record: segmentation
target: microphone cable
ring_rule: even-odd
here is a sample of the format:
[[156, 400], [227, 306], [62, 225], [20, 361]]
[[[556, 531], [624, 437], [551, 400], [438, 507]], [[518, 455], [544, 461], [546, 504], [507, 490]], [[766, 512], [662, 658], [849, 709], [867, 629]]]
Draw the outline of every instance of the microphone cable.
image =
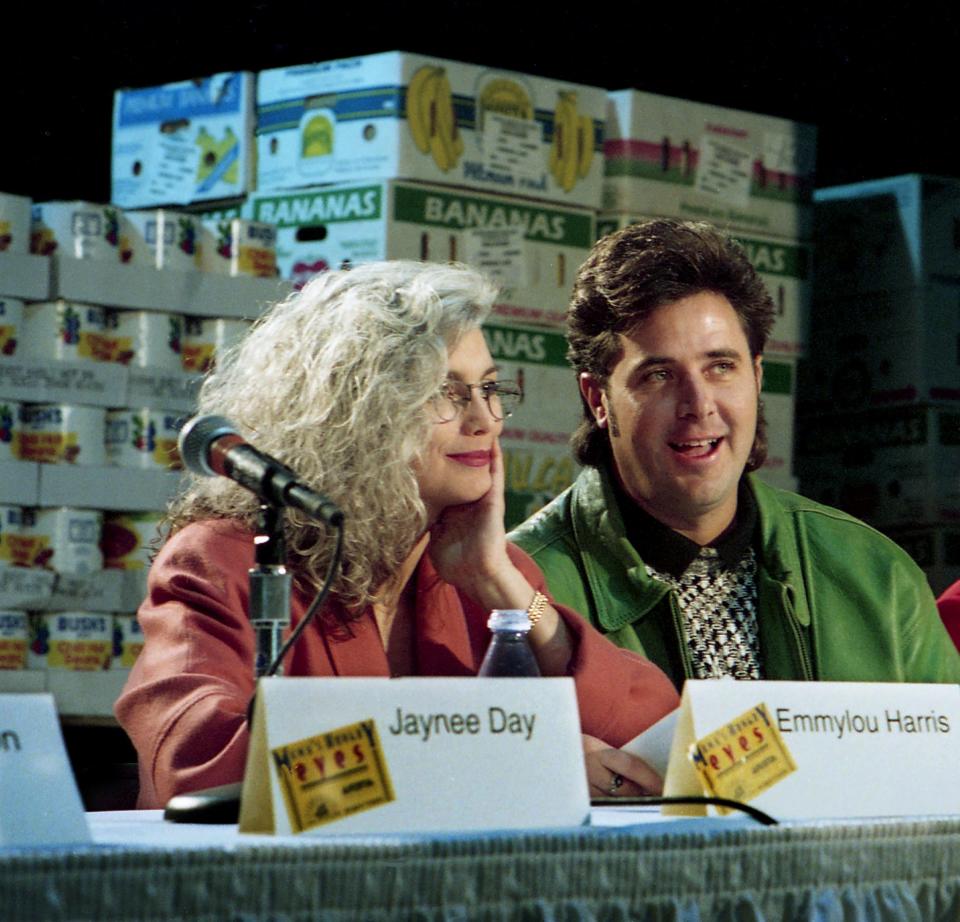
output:
[[768, 826], [779, 825], [778, 821], [765, 812], [740, 801], [715, 796], [701, 795], [681, 795], [674, 796], [599, 797], [590, 799], [591, 806], [649, 806], [679, 804], [696, 805], [711, 805], [741, 811], [760, 824]]
[[313, 619], [327, 597], [332, 586], [333, 580], [340, 563], [343, 548], [344, 528], [342, 516], [334, 526], [336, 530], [336, 542], [333, 555], [328, 566], [323, 585], [309, 606], [304, 616], [282, 645], [275, 658], [269, 667], [264, 677], [273, 677], [280, 666], [286, 653], [291, 649], [308, 625]]

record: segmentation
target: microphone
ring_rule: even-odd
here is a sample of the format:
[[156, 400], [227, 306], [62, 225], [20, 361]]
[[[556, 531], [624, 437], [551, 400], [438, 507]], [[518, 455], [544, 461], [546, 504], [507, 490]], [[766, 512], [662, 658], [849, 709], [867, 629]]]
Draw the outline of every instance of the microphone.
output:
[[279, 506], [297, 508], [310, 516], [333, 526], [342, 526], [344, 514], [333, 502], [300, 480], [295, 472], [245, 441], [230, 421], [220, 415], [195, 416], [181, 429], [178, 441], [179, 450], [184, 466], [192, 473], [209, 476], [225, 476], [267, 501]]

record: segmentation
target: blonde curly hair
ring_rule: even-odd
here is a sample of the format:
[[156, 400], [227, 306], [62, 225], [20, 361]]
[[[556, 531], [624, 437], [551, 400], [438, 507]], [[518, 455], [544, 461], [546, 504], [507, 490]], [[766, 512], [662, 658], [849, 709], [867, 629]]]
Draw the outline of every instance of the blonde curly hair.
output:
[[[465, 333], [479, 327], [488, 314], [497, 290], [484, 276], [467, 266], [398, 260], [366, 264], [349, 270], [324, 273], [262, 315], [243, 339], [221, 357], [201, 387], [197, 413], [224, 415], [258, 448], [294, 469], [306, 483], [331, 498], [344, 512], [345, 528], [342, 564], [332, 589], [346, 608], [356, 614], [373, 599], [378, 588], [397, 570], [427, 525], [412, 465], [429, 440], [431, 423], [425, 410], [446, 379], [448, 352]], [[200, 519], [232, 518], [252, 529], [257, 523], [258, 498], [226, 478], [189, 475], [184, 489], [167, 510], [171, 532]], [[286, 512], [287, 557], [302, 587], [317, 589], [322, 584], [334, 547], [333, 534], [295, 509]]]

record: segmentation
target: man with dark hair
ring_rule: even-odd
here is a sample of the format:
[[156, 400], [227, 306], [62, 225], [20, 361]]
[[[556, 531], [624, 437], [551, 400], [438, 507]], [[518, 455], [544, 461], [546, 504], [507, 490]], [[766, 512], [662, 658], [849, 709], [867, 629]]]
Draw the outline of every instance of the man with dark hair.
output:
[[570, 359], [578, 375], [584, 417], [572, 441], [577, 459], [585, 466], [576, 483], [509, 536], [535, 558], [557, 600], [576, 609], [620, 645], [646, 655], [669, 674], [679, 689], [687, 677], [960, 682], [960, 659], [940, 621], [925, 575], [899, 547], [866, 525], [844, 513], [769, 486], [752, 475], [766, 457], [761, 401], [762, 354], [773, 320], [774, 304], [740, 245], [710, 225], [662, 219], [629, 226], [599, 241], [577, 275], [567, 318]]

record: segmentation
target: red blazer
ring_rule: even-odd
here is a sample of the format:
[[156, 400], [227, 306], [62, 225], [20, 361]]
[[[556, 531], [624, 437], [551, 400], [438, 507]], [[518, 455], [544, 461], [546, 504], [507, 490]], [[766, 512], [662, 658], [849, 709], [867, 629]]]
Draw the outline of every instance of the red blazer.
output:
[[956, 647], [960, 650], [960, 580], [953, 584], [938, 597], [937, 602], [938, 611]]
[[[114, 710], [140, 757], [140, 808], [160, 807], [174, 794], [241, 780], [244, 769], [248, 738], [245, 713], [253, 691], [254, 635], [248, 619], [248, 570], [253, 564], [252, 536], [229, 521], [208, 521], [187, 526], [167, 541], [150, 570], [147, 597], [137, 614], [146, 641]], [[616, 747], [626, 742], [679, 704], [673, 685], [654, 664], [609, 642], [572, 610], [556, 606], [575, 639], [577, 649], [569, 671], [575, 681], [583, 731]], [[415, 652], [418, 676], [471, 676], [477, 673], [488, 643], [487, 612], [439, 578], [426, 552], [416, 569], [416, 603]], [[317, 618], [306, 630], [285, 660], [286, 676], [390, 676], [388, 663], [371, 608], [350, 625], [351, 633], [326, 629]], [[543, 574], [521, 550], [510, 545], [510, 557], [535, 588], [545, 591]], [[291, 605], [293, 625], [301, 619], [310, 600], [295, 589]]]

